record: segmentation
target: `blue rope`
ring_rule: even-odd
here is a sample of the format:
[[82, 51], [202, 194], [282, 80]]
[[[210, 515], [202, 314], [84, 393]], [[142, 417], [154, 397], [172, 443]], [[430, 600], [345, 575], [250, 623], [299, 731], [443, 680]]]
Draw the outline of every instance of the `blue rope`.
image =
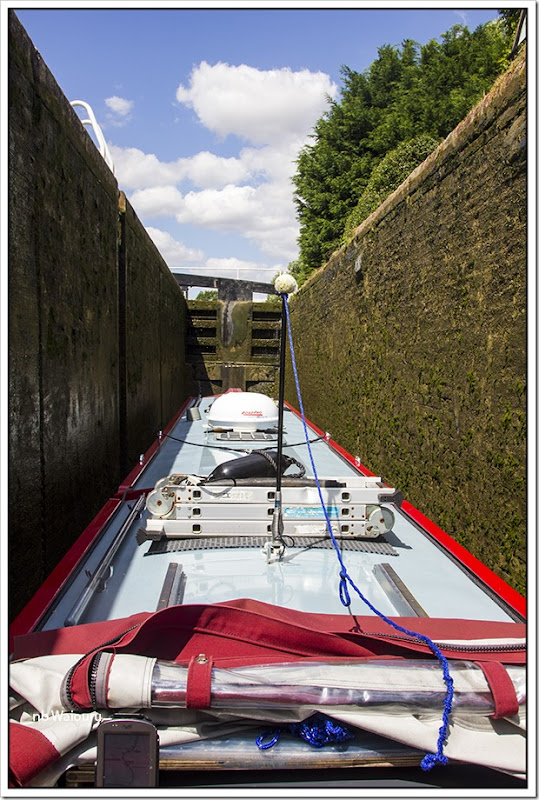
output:
[[[295, 736], [304, 740], [314, 747], [319, 748], [335, 742], [343, 742], [355, 738], [355, 734], [345, 726], [339, 724], [321, 713], [317, 712], [304, 721], [287, 725], [285, 729]], [[256, 739], [257, 746], [262, 750], [267, 750], [274, 746], [279, 740], [282, 728], [267, 730]]]
[[395, 629], [424, 643], [436, 657], [440, 663], [446, 688], [442, 717], [442, 721], [437, 742], [437, 752], [433, 754], [427, 753], [421, 763], [421, 768], [426, 771], [432, 769], [436, 763], [447, 764], [449, 759], [442, 753], [447, 739], [449, 727], [449, 719], [452, 708], [454, 691], [453, 686], [453, 680], [450, 675], [448, 661], [434, 642], [427, 636], [407, 629], [387, 617], [373, 606], [356, 585], [350, 576], [343, 561], [342, 554], [334, 535], [331, 523], [324, 501], [310, 444], [299, 382], [290, 322], [290, 317], [287, 296], [282, 294], [285, 309], [291, 358], [296, 388], [307, 446], [319, 497], [333, 545], [341, 567], [340, 576], [339, 594], [341, 602], [345, 607], [349, 607], [351, 602], [348, 588], [348, 584], [352, 587], [359, 597], [375, 614]]
[[[280, 735], [282, 728], [267, 730], [256, 739], [256, 743], [260, 750], [265, 750], [269, 749], [279, 742]], [[268, 736], [272, 737], [265, 741]]]

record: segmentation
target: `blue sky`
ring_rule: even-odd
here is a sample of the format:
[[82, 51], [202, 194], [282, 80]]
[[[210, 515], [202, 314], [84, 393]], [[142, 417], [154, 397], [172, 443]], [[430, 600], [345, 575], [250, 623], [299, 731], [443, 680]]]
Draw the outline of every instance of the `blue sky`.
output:
[[424, 44], [460, 22], [472, 29], [498, 16], [496, 6], [474, 2], [473, 8], [439, 3], [414, 7], [387, 3], [335, 3], [326, 9], [311, 2], [295, 2], [296, 8], [231, 8], [223, 1], [218, 9], [204, 8], [202, 3], [180, 3], [160, 9], [85, 7], [83, 3], [64, 3], [59, 10], [37, 2], [32, 9], [21, 2], [15, 11], [68, 99], [84, 100], [92, 106], [112, 152], [117, 179], [170, 267], [175, 271], [234, 276], [266, 281], [297, 256], [297, 222], [292, 200], [294, 160], [316, 122], [327, 107], [327, 96], [338, 97], [342, 64], [363, 72], [375, 58], [382, 44], [398, 45], [407, 37]]

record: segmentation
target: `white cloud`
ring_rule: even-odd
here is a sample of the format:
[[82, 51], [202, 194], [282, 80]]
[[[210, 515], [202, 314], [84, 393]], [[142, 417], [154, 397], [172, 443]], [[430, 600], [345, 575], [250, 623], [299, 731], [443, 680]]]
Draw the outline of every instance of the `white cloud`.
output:
[[192, 263], [197, 264], [203, 261], [204, 257], [203, 251], [196, 249], [191, 249], [168, 233], [157, 228], [147, 226], [146, 229], [151, 238], [167, 264], [172, 269], [183, 268]]
[[177, 240], [167, 232], [151, 226], [146, 226], [147, 231], [165, 261], [171, 270], [187, 273], [242, 279], [270, 283], [273, 277], [285, 267], [282, 263], [269, 264], [265, 262], [248, 261], [233, 257], [212, 257], [206, 258], [202, 250], [189, 248], [184, 243]]
[[113, 96], [104, 100], [107, 106], [116, 116], [124, 118], [129, 116], [133, 108], [134, 102], [117, 96]]
[[115, 172], [121, 185], [126, 189], [135, 189], [171, 185], [188, 179], [198, 188], [222, 187], [230, 183], [239, 183], [249, 178], [252, 171], [248, 163], [236, 158], [223, 158], [204, 150], [189, 158], [180, 158], [172, 162], [162, 162], [153, 154], [147, 154], [137, 148], [122, 148], [111, 144], [110, 148], [115, 164]]
[[225, 186], [231, 183], [240, 183], [249, 178], [251, 174], [246, 164], [240, 159], [219, 157], [207, 151], [203, 151], [188, 159], [181, 159], [186, 171], [186, 175], [197, 187], [212, 187]]
[[252, 175], [263, 175], [269, 180], [273, 181], [277, 180], [284, 181], [290, 186], [290, 178], [295, 174], [297, 167], [295, 162], [301, 149], [306, 142], [306, 137], [299, 137], [281, 141], [277, 144], [258, 148], [244, 148], [239, 155], [242, 162]]
[[137, 213], [141, 216], [154, 217], [164, 215], [169, 215], [174, 216], [184, 200], [180, 191], [174, 185], [167, 185], [140, 189], [134, 192], [129, 198]]
[[176, 218], [179, 223], [194, 225], [228, 233], [235, 233], [255, 242], [266, 253], [274, 257], [292, 260], [296, 255], [297, 249], [296, 240], [299, 232], [296, 224], [290, 188], [285, 185], [276, 183], [264, 183], [257, 187], [228, 185], [221, 190], [214, 189], [187, 193], [178, 205]]
[[263, 183], [257, 190], [255, 201], [250, 209], [251, 213], [249, 217], [245, 219], [245, 236], [257, 244], [263, 252], [273, 257], [284, 260], [285, 264], [297, 257], [297, 240], [299, 233], [299, 225], [296, 219], [291, 188], [287, 181]]
[[325, 73], [305, 70], [294, 72], [288, 68], [263, 71], [246, 65], [232, 66], [221, 62], [212, 66], [204, 61], [192, 70], [188, 89], [180, 84], [175, 95], [179, 102], [193, 108], [203, 125], [221, 136], [234, 134], [256, 144], [278, 143], [284, 138], [295, 138], [305, 136], [326, 108], [328, 96], [335, 97], [338, 88]]
[[209, 227], [215, 230], [228, 231], [240, 231], [246, 217], [251, 215], [252, 202], [257, 190], [251, 186], [238, 186], [230, 184], [220, 190], [208, 189], [198, 192], [190, 192], [184, 197], [179, 205], [176, 215], [178, 222], [198, 225], [202, 227]]
[[335, 96], [337, 88], [326, 74], [282, 69], [264, 71], [243, 65], [236, 67], [221, 63], [211, 66], [204, 62], [191, 71], [188, 88], [179, 86], [176, 100], [193, 108], [204, 126], [222, 137], [232, 133], [249, 142], [236, 156], [226, 158], [207, 151], [165, 163], [154, 154], [135, 148], [111, 147], [120, 186], [130, 193], [130, 200], [141, 217], [173, 216], [180, 225], [191, 225], [240, 237], [255, 245], [266, 255], [285, 264], [297, 257], [297, 238], [299, 231], [296, 219], [291, 178], [296, 170], [295, 161], [316, 121], [327, 107], [327, 96]]
[[226, 233], [236, 234], [254, 242], [267, 254], [273, 257], [290, 261], [296, 257], [297, 251], [296, 241], [299, 231], [295, 216], [291, 188], [288, 181], [263, 182], [258, 186], [229, 184], [221, 189], [214, 188], [188, 192], [184, 195], [173, 185], [151, 187], [137, 190], [130, 195], [130, 200], [139, 215], [144, 218], [153, 218], [161, 216], [174, 216], [179, 223]]
[[123, 190], [148, 188], [153, 186], [168, 185], [173, 185], [177, 180], [174, 168], [169, 164], [160, 162], [154, 154], [147, 154], [137, 148], [123, 148], [110, 143], [109, 148], [115, 164], [115, 174]]

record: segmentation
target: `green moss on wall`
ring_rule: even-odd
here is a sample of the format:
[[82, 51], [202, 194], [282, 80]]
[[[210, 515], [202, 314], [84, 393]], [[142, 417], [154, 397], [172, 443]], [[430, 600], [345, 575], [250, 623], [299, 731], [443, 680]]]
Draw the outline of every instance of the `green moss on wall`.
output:
[[[359, 228], [351, 245], [339, 249], [324, 268], [313, 275], [291, 302], [291, 318], [307, 415], [390, 484], [401, 488], [407, 498], [520, 592], [525, 592], [526, 502], [526, 227], [525, 67], [522, 59], [426, 162], [413, 179], [406, 182]], [[288, 364], [287, 397], [293, 404], [297, 402]]]

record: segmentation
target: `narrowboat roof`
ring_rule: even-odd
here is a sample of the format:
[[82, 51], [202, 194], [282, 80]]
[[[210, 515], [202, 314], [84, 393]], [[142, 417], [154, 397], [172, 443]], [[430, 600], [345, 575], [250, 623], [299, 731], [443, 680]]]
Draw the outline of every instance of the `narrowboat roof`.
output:
[[[339, 565], [331, 541], [321, 536], [301, 537], [302, 522], [322, 529], [324, 521], [315, 489], [310, 490], [306, 504], [296, 508], [297, 488], [283, 485], [283, 512], [295, 524], [283, 557], [268, 564], [262, 547], [270, 537], [271, 492], [263, 489], [266, 521], [249, 520], [246, 487], [216, 486], [212, 491], [233, 502], [201, 506], [202, 517], [192, 517], [194, 533], [187, 538], [137, 543], [136, 535], [150, 515], [145, 506], [145, 497], [160, 479], [173, 474], [208, 476], [217, 466], [245, 455], [247, 451], [275, 447], [275, 437], [266, 433], [263, 440], [251, 436], [214, 433], [206, 421], [212, 405], [212, 397], [191, 401], [160, 440], [157, 448], [122, 486], [115, 510], [37, 627], [44, 629], [117, 618], [144, 611], [156, 611], [171, 565], [180, 565], [182, 576], [181, 603], [213, 603], [243, 597], [307, 612], [340, 614], [344, 610], [339, 598]], [[381, 504], [395, 515], [392, 530], [375, 539], [349, 538], [339, 542], [348, 570], [375, 607], [388, 616], [421, 616], [501, 621], [519, 618], [519, 614], [469, 567], [431, 535], [397, 502]], [[315, 426], [308, 429], [318, 476], [351, 481], [371, 473], [338, 450]], [[305, 466], [305, 478], [313, 478], [301, 420], [290, 407], [284, 413], [285, 429], [283, 451]], [[353, 596], [350, 612], [360, 614], [374, 613], [358, 598]], [[212, 512], [215, 519], [210, 537], [204, 534], [205, 515]], [[244, 526], [251, 535], [233, 536], [241, 518], [245, 514]], [[197, 403], [201, 419], [188, 420], [188, 411]], [[88, 591], [89, 577], [102, 569], [99, 581]], [[196, 498], [185, 513], [197, 513]], [[374, 476], [374, 485], [384, 487], [381, 478]], [[353, 497], [346, 510], [353, 518]]]
[[[265, 769], [256, 787], [278, 786], [279, 776], [300, 786], [323, 788], [325, 769], [333, 786], [493, 786], [492, 769], [506, 787], [525, 775], [525, 664], [524, 599], [360, 462], [288, 405], [283, 412], [285, 469], [280, 493], [275, 484], [277, 430], [269, 425], [236, 429], [212, 423], [212, 408], [218, 397], [189, 399], [99, 513], [10, 627], [16, 643], [11, 671], [13, 752], [9, 762], [20, 786], [55, 786], [62, 776], [66, 786], [92, 783], [96, 761], [95, 728], [102, 714], [142, 708], [160, 732], [159, 767], [165, 786], [238, 786]], [[363, 700], [327, 700], [343, 694], [342, 671], [366, 663], [377, 691], [387, 694], [380, 669], [390, 669], [394, 657], [397, 674], [388, 700], [381, 701], [355, 677], [349, 685]], [[293, 739], [295, 721], [313, 736], [312, 711], [328, 713], [343, 737], [356, 730], [354, 741], [331, 738], [321, 752]], [[264, 750], [264, 726], [286, 721], [280, 747]], [[455, 678], [459, 697], [443, 753], [450, 711], [444, 710]], [[416, 769], [449, 758], [452, 763], [426, 781]], [[298, 783], [298, 771], [316, 768], [318, 774]], [[28, 741], [42, 741], [33, 758], [27, 758]], [[216, 697], [223, 680], [226, 704], [220, 707]], [[280, 680], [268, 678], [267, 665], [275, 664]], [[343, 572], [356, 592], [343, 593]], [[406, 681], [400, 680], [400, 659], [405, 659]], [[72, 737], [59, 751], [57, 737]]]

